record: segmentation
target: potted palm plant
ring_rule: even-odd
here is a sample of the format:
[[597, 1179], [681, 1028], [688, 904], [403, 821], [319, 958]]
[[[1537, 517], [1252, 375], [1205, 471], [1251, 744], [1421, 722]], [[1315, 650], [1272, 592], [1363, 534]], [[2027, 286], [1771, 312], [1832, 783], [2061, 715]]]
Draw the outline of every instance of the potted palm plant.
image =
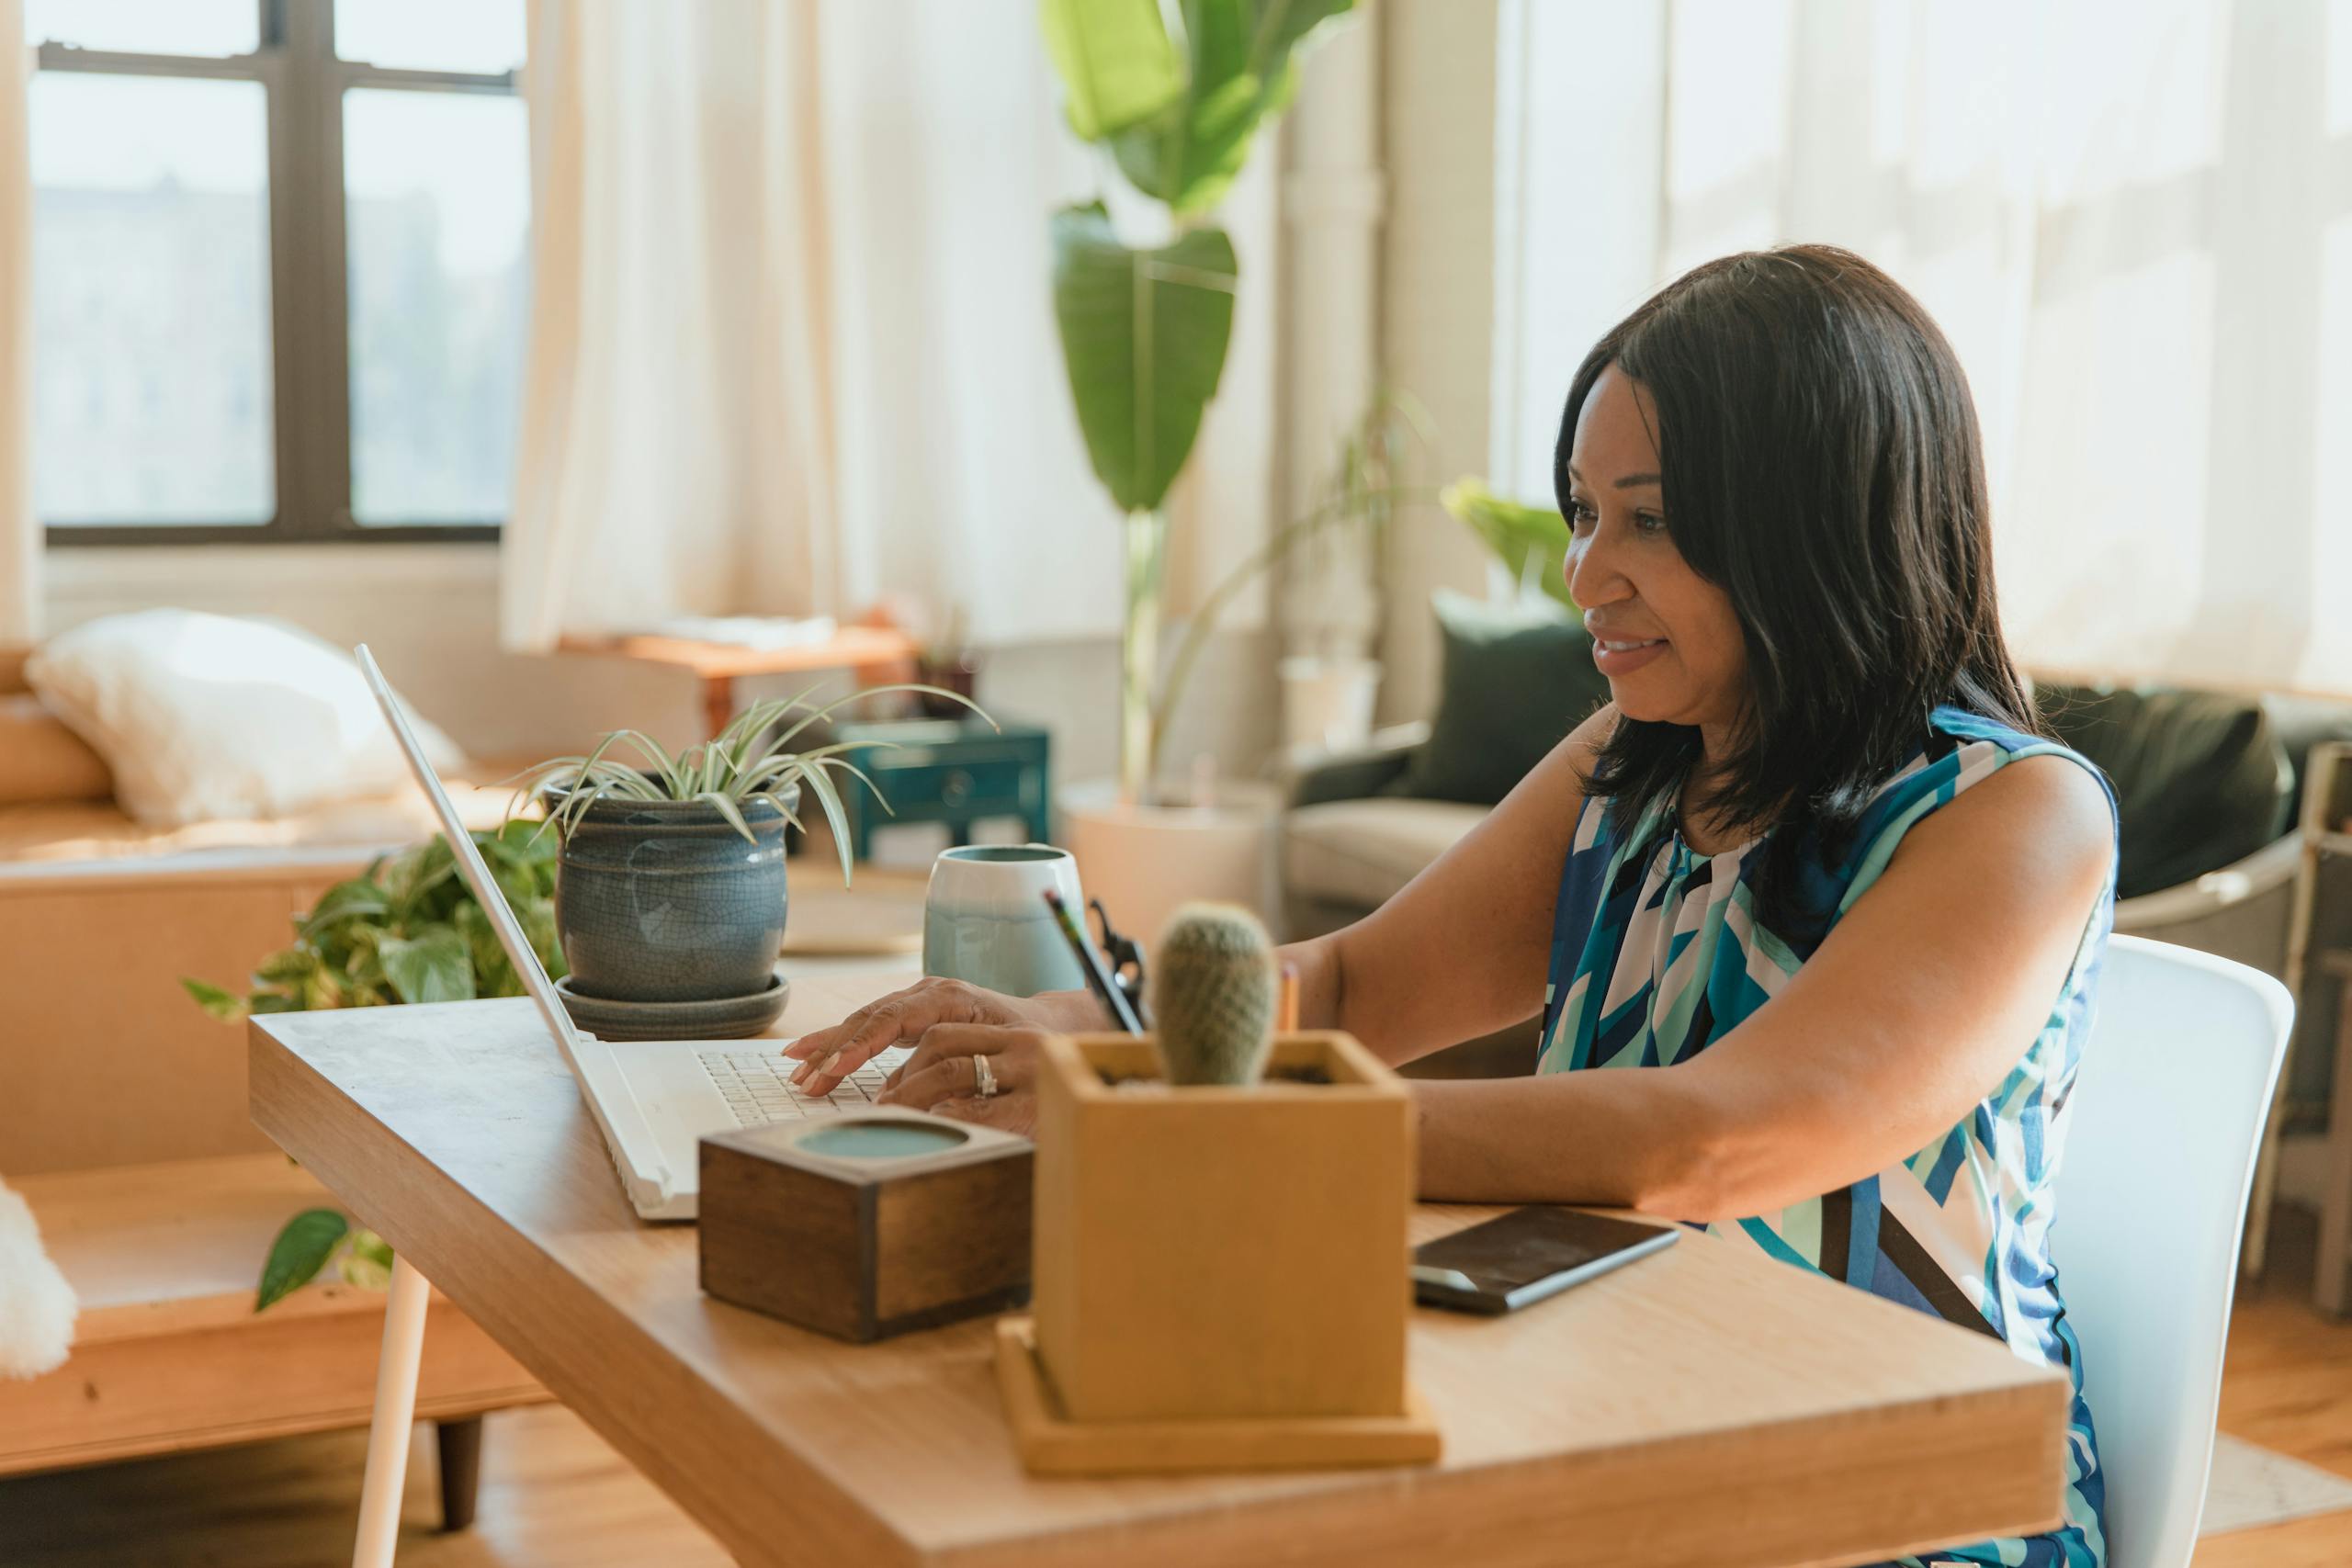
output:
[[1102, 200], [1065, 207], [1051, 219], [1056, 314], [1074, 403], [1092, 467], [1125, 519], [1118, 781], [1115, 792], [1065, 792], [1069, 834], [1090, 880], [1143, 929], [1155, 930], [1180, 893], [1210, 894], [1263, 905], [1270, 811], [1223, 808], [1161, 785], [1157, 768], [1168, 713], [1159, 672], [1168, 495], [1188, 457], [1224, 368], [1239, 274], [1232, 241], [1209, 217], [1245, 164], [1258, 130], [1275, 119], [1297, 90], [1296, 51], [1321, 25], [1351, 8], [1352, 0], [1188, 0], [1166, 9], [1156, 0], [1043, 0], [1043, 24], [1072, 131], [1096, 146], [1170, 234], [1155, 243], [1131, 243]]

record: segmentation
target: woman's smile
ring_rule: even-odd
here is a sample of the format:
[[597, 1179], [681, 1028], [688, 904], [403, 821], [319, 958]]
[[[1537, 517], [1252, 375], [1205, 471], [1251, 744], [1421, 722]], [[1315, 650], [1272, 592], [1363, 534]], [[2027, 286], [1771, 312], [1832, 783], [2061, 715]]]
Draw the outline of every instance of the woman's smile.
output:
[[1595, 637], [1593, 644], [1593, 656], [1596, 666], [1604, 675], [1614, 678], [1629, 674], [1644, 667], [1664, 653], [1668, 646], [1667, 639], [1622, 640]]

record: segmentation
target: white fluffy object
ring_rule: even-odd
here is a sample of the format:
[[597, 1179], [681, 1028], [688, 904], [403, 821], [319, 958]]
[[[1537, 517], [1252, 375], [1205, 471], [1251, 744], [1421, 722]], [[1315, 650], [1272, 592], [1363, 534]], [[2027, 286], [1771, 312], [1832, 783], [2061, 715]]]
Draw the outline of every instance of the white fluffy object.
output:
[[[201, 821], [277, 818], [406, 787], [408, 769], [360, 671], [347, 652], [285, 622], [159, 607], [102, 617], [51, 638], [26, 665], [26, 678], [46, 705], [106, 760], [113, 773], [118, 804], [141, 825], [164, 829]], [[458, 764], [459, 752], [439, 730], [419, 719], [413, 724], [429, 758], [444, 772]]]
[[0, 1185], [0, 1377], [34, 1378], [63, 1363], [71, 1345], [77, 1303], [72, 1288], [40, 1247], [38, 1226], [28, 1205], [17, 1194]]

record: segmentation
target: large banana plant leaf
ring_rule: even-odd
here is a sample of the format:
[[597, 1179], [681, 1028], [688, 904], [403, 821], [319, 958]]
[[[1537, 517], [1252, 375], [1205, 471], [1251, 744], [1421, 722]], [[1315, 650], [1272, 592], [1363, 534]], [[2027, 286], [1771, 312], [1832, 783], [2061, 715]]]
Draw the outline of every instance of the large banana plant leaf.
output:
[[1104, 207], [1097, 203], [1062, 209], [1052, 220], [1055, 306], [1072, 392], [1093, 468], [1123, 511], [1158, 510], [1193, 447], [1207, 403], [1216, 391], [1229, 342], [1238, 266], [1230, 239], [1213, 226], [1193, 230], [1161, 249], [1136, 250], [1119, 243]]
[[1523, 584], [1533, 579], [1543, 591], [1570, 609], [1577, 609], [1568, 592], [1562, 567], [1571, 536], [1570, 527], [1556, 508], [1524, 504], [1499, 498], [1477, 479], [1465, 478], [1445, 488], [1439, 498], [1445, 510], [1478, 536], [1517, 581]]
[[1183, 0], [1189, 85], [1185, 96], [1151, 120], [1112, 136], [1113, 151], [1121, 169], [1138, 188], [1163, 200], [1181, 216], [1205, 212], [1220, 202], [1247, 160], [1256, 130], [1285, 110], [1297, 91], [1297, 73], [1292, 51], [1317, 24], [1351, 8], [1352, 0]]
[[1041, 19], [1048, 52], [1066, 88], [1065, 113], [1074, 133], [1086, 141], [1098, 141], [1168, 112], [1184, 94], [1187, 75], [1155, 0], [1042, 0]]

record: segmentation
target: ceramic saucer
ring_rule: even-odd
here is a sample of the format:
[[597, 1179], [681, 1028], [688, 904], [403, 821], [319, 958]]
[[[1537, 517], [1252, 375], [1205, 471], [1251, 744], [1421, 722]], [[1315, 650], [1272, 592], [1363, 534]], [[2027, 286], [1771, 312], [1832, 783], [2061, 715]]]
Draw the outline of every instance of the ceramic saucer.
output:
[[582, 1029], [607, 1041], [711, 1040], [744, 1038], [759, 1034], [781, 1015], [789, 995], [789, 980], [777, 975], [766, 989], [745, 996], [695, 1001], [628, 1001], [584, 995], [572, 990], [568, 977], [556, 982], [556, 988], [573, 1022]]

